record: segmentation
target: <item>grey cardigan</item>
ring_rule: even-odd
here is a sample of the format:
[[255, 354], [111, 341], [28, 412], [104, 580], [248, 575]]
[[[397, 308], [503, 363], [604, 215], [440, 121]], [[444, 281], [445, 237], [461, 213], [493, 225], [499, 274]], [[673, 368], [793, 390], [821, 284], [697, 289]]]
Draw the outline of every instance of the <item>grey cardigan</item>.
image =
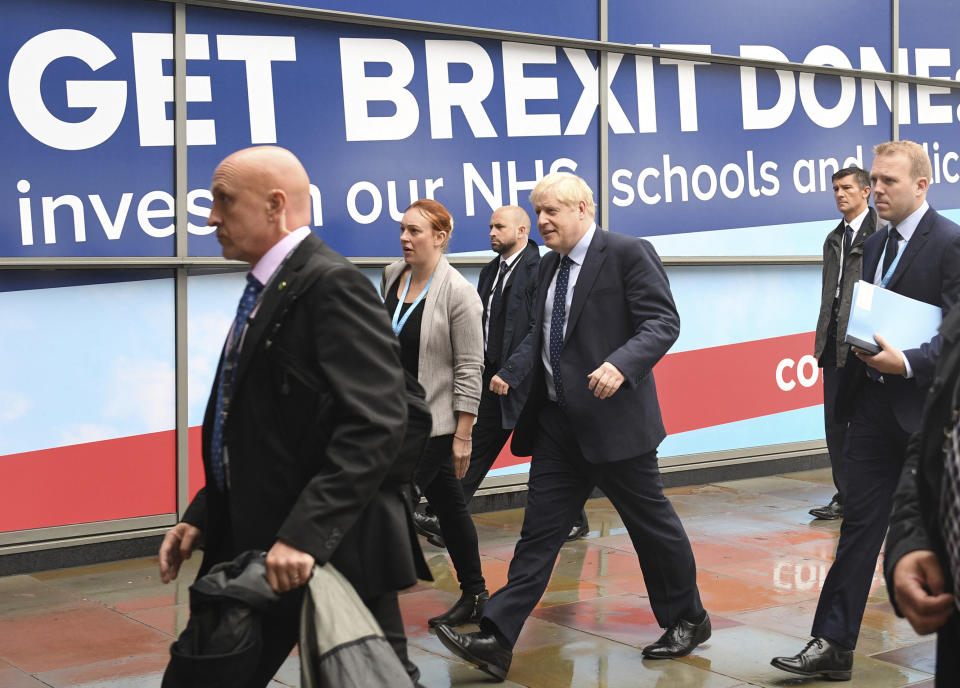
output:
[[[475, 288], [441, 256], [424, 303], [419, 348], [418, 380], [425, 390], [433, 422], [431, 437], [455, 433], [456, 428], [456, 411], [476, 415], [481, 395], [483, 360], [482, 303]], [[401, 260], [385, 267], [381, 281], [381, 296], [386, 298], [386, 291], [402, 272], [406, 264]]]

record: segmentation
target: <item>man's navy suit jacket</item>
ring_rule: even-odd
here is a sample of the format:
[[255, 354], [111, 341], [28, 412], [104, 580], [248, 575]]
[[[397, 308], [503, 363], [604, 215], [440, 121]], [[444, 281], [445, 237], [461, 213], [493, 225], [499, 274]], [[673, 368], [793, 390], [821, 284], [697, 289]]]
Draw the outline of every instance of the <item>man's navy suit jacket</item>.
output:
[[[586, 254], [574, 290], [560, 357], [560, 370], [566, 397], [565, 415], [574, 428], [584, 458], [593, 463], [606, 463], [636, 457], [654, 451], [665, 436], [652, 369], [678, 338], [680, 322], [663, 266], [653, 247], [645, 240], [605, 231], [598, 227]], [[533, 376], [531, 392], [515, 429], [512, 450], [517, 456], [531, 455], [536, 437], [539, 411], [547, 399], [541, 351], [544, 304], [550, 282], [562, 257], [553, 251], [541, 259], [532, 326], [520, 347], [504, 366], [502, 378], [513, 387], [529, 375]], [[588, 375], [607, 360], [626, 377], [620, 389], [609, 399], [599, 400], [588, 387]]]
[[[537, 270], [540, 259], [539, 247], [529, 239], [527, 244], [517, 258], [507, 285], [507, 294], [505, 298], [504, 326], [501, 344], [501, 361], [507, 360], [521, 344], [528, 331], [537, 288]], [[516, 388], [512, 388], [507, 395], [500, 396], [501, 424], [504, 429], [513, 429], [529, 391], [528, 383]], [[481, 271], [477, 288], [486, 312], [488, 305], [488, 298], [494, 286], [499, 270], [500, 257], [492, 259]], [[488, 371], [495, 374], [499, 371]], [[529, 383], [529, 378], [524, 382]]]
[[[960, 226], [929, 208], [920, 221], [913, 235], [908, 242], [886, 288], [902, 295], [940, 307], [945, 318], [960, 296]], [[901, 427], [908, 432], [916, 432], [919, 428], [925, 393], [932, 380], [942, 345], [940, 334], [918, 348], [903, 351], [913, 371], [913, 378], [908, 379], [898, 375], [884, 375], [884, 390]], [[863, 251], [863, 279], [872, 282], [878, 265], [882, 258], [890, 228], [875, 233], [866, 240]], [[862, 365], [853, 367], [863, 380]]]

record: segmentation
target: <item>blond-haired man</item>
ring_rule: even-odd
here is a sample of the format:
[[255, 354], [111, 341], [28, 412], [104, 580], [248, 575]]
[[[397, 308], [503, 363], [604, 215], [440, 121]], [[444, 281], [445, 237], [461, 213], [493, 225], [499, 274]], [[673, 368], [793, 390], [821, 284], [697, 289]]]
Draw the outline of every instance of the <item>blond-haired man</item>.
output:
[[[823, 586], [811, 633], [813, 638], [797, 656], [773, 658], [773, 666], [795, 674], [845, 680], [852, 676], [853, 655], [880, 548], [888, 527], [893, 495], [903, 467], [909, 435], [919, 430], [924, 398], [932, 381], [942, 342], [940, 334], [917, 348], [902, 351], [890, 346], [879, 332], [874, 336], [882, 350], [874, 356], [856, 349], [857, 363], [846, 366], [853, 384], [846, 414], [849, 418], [844, 459], [848, 489], [844, 511], [844, 522], [835, 558]], [[931, 177], [930, 159], [923, 148], [910, 140], [877, 144], [871, 175], [876, 210], [890, 225], [869, 237], [863, 248], [863, 279], [909, 297], [940, 307], [945, 316], [960, 297], [960, 227], [931, 209], [926, 200]]]
[[531, 194], [541, 237], [552, 252], [541, 258], [531, 330], [498, 373], [502, 391], [522, 385], [530, 375], [531, 391], [517, 422], [512, 447], [517, 455], [532, 455], [527, 506], [521, 536], [510, 565], [507, 583], [486, 605], [478, 633], [460, 634], [448, 626], [438, 626], [438, 635], [448, 649], [502, 681], [512, 661], [512, 650], [524, 623], [545, 590], [562, 543], [594, 487], [600, 487], [619, 512], [635, 546], [655, 616], [666, 633], [643, 650], [648, 659], [684, 656], [711, 635], [710, 621], [698, 594], [694, 556], [681, 522], [663, 493], [656, 450], [665, 435], [652, 370], [679, 335], [679, 319], [664, 269], [653, 247], [644, 240], [601, 230], [595, 223], [592, 192], [583, 179], [565, 172], [544, 176]]

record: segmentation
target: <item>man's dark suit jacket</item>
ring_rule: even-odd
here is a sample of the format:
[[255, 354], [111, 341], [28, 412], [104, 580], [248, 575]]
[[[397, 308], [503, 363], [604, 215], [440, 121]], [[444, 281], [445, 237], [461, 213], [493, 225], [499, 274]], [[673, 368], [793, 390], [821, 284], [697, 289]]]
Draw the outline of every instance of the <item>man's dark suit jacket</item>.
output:
[[[611, 462], [636, 457], [655, 450], [665, 435], [652, 369], [678, 337], [680, 322], [663, 266], [653, 247], [645, 240], [597, 229], [585, 256], [574, 290], [560, 357], [560, 369], [566, 396], [565, 416], [574, 426], [583, 456], [592, 463]], [[532, 329], [505, 366], [503, 379], [514, 388], [529, 372], [533, 377], [530, 396], [517, 423], [512, 444], [514, 455], [531, 455], [536, 437], [539, 411], [547, 398], [541, 354], [543, 318], [551, 316], [543, 312], [549, 284], [559, 264], [560, 255], [554, 251], [541, 258]], [[588, 388], [588, 375], [606, 361], [617, 367], [626, 379], [619, 390], [607, 400], [598, 400]]]
[[[527, 334], [532, 315], [532, 310], [537, 288], [537, 270], [540, 259], [539, 247], [530, 239], [518, 257], [511, 271], [507, 289], [504, 317], [504, 326], [501, 350], [501, 360], [506, 361], [516, 350]], [[501, 411], [502, 427], [506, 429], [513, 429], [529, 390], [529, 378], [526, 383], [499, 398]], [[500, 257], [489, 262], [481, 271], [478, 281], [478, 292], [486, 309], [489, 296], [499, 272]]]
[[[823, 259], [821, 303], [816, 330], [814, 356], [821, 361], [825, 357], [828, 344], [833, 346], [837, 368], [843, 368], [849, 357], [850, 345], [844, 342], [842, 334], [847, 328], [852, 302], [853, 289], [857, 281], [861, 279], [864, 242], [878, 229], [886, 226], [886, 221], [878, 219], [876, 209], [869, 207], [849, 251], [844, 254], [842, 248], [846, 223], [843, 219], [826, 237], [823, 246]], [[827, 338], [833, 317], [833, 304], [836, 297], [837, 284], [841, 273], [841, 259], [843, 253], [843, 280], [839, 296], [840, 303], [836, 330], [837, 334], [836, 341], [828, 342]]]
[[259, 307], [244, 336], [235, 375], [234, 390], [224, 430], [225, 446], [229, 454], [230, 489], [224, 493], [212, 486], [209, 452], [217, 385], [213, 386], [203, 426], [203, 460], [208, 483], [191, 502], [183, 520], [203, 530], [206, 548], [200, 576], [214, 564], [249, 549], [269, 550], [278, 538], [316, 558], [317, 565], [332, 562], [365, 599], [415, 584], [417, 558], [424, 561], [411, 531], [401, 486], [384, 484], [405, 430], [407, 406], [398, 346], [381, 303], [367, 277], [312, 233], [296, 248], [264, 290]]
[[[944, 461], [944, 430], [952, 428], [957, 422], [952, 416], [960, 397], [960, 307], [955, 307], [944, 320], [940, 329], [941, 340], [944, 347], [925, 402], [920, 431], [911, 437], [903, 470], [895, 495], [887, 541], [884, 565], [888, 591], [893, 602], [893, 571], [898, 561], [909, 552], [917, 550], [931, 550], [937, 554], [945, 574], [950, 569], [940, 530], [939, 504]], [[952, 589], [952, 578], [946, 574], [948, 589]]]
[[[886, 288], [897, 293], [940, 307], [945, 317], [960, 296], [960, 227], [930, 208], [923, 216], [905, 249]], [[915, 377], [909, 379], [896, 375], [884, 375], [884, 388], [899, 423], [906, 432], [914, 432], [919, 429], [924, 396], [932, 380], [941, 345], [941, 335], [936, 335], [932, 340], [917, 348], [904, 351]], [[882, 259], [889, 230], [875, 232], [864, 244], [863, 257], [863, 274], [866, 281], [872, 282], [878, 265]], [[849, 387], [854, 395], [864, 381], [863, 364], [858, 361], [856, 365], [846, 365], [847, 374], [856, 376], [854, 384]], [[844, 408], [838, 409], [839, 419], [848, 419], [853, 407], [843, 400]]]

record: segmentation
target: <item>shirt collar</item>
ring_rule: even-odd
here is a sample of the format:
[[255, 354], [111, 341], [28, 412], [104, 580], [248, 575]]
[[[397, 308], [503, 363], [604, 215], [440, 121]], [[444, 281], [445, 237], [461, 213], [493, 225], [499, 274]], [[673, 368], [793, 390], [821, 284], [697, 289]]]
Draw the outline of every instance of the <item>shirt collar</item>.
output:
[[918, 226], [921, 219], [929, 208], [929, 205], [925, 200], [919, 208], [912, 213], [899, 224], [894, 226], [904, 240], [909, 241]]
[[593, 221], [588, 230], [569, 253], [568, 256], [570, 260], [581, 267], [596, 230], [596, 225]]
[[250, 274], [263, 285], [267, 285], [284, 260], [311, 232], [309, 227], [303, 226], [288, 234], [270, 248], [252, 268]]
[[870, 209], [868, 205], [861, 213], [848, 223], [844, 223], [849, 225], [853, 231], [854, 235], [859, 232], [860, 228]]
[[505, 258], [501, 256], [500, 259], [500, 263], [506, 263], [508, 267], [511, 267], [515, 261], [519, 258], [523, 251], [523, 249], [517, 251], [509, 257]]

